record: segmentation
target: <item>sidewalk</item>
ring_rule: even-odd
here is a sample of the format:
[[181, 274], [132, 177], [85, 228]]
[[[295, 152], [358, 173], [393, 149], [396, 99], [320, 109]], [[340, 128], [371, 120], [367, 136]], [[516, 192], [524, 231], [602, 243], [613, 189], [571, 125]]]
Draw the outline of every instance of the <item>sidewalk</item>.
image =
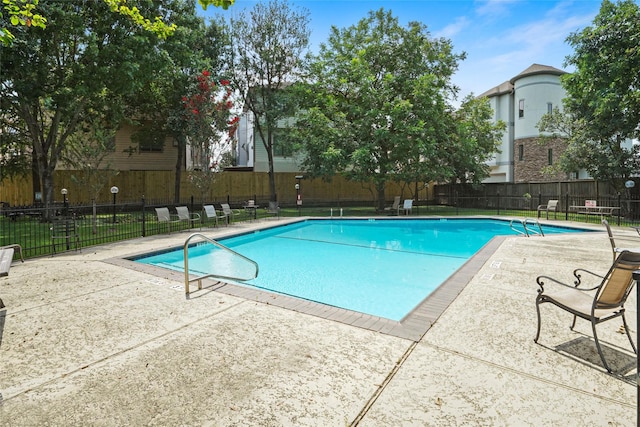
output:
[[[205, 289], [185, 299], [183, 282], [172, 272], [159, 276], [113, 264], [112, 259], [164, 247], [181, 245], [189, 233], [156, 236], [13, 264], [8, 278], [0, 279], [0, 294], [7, 307], [0, 311], [0, 426], [178, 426], [345, 426], [458, 426], [462, 425], [521, 426], [632, 426], [636, 424], [636, 359], [624, 334], [617, 333], [621, 322], [606, 322], [598, 327], [605, 354], [616, 375], [608, 375], [601, 365], [587, 322], [578, 320], [575, 332], [570, 330], [571, 316], [550, 305], [543, 306], [540, 345], [533, 342], [536, 326], [536, 275], [568, 277], [576, 266], [604, 272], [611, 264], [611, 251], [606, 233], [582, 233], [534, 238], [515, 237], [506, 239], [419, 342], [387, 335], [259, 302]], [[636, 291], [627, 303], [627, 318], [634, 337], [636, 333]], [[202, 231], [209, 236], [259, 226], [260, 222]]]

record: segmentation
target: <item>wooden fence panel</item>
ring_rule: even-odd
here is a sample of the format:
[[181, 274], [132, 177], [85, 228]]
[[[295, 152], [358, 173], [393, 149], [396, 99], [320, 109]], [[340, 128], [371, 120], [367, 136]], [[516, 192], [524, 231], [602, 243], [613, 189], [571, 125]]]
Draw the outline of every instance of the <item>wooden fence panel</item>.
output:
[[[174, 171], [121, 171], [116, 175], [108, 177], [95, 198], [98, 204], [111, 203], [113, 197], [109, 189], [113, 186], [118, 186], [117, 202], [139, 202], [143, 197], [150, 203], [165, 203], [174, 201]], [[217, 175], [211, 190], [204, 195], [205, 202], [217, 202], [229, 200], [235, 203], [255, 198], [265, 203], [270, 197], [268, 173], [244, 171], [225, 171]], [[302, 198], [309, 203], [348, 202], [374, 203], [377, 196], [369, 185], [348, 181], [341, 176], [335, 176], [330, 183], [319, 179], [306, 178], [300, 181]], [[81, 171], [60, 170], [54, 173], [54, 198], [56, 202], [63, 202], [60, 190], [65, 187], [68, 191], [67, 199], [70, 204], [85, 204], [91, 201], [95, 196], [88, 183], [91, 178]], [[12, 206], [30, 205], [34, 203], [32, 180], [30, 176], [23, 179], [5, 180], [0, 183], [0, 200]], [[282, 204], [295, 205], [296, 195], [296, 173], [276, 173], [275, 178], [278, 201]], [[414, 185], [410, 184], [389, 182], [386, 189], [386, 201], [392, 201], [393, 197], [399, 195], [404, 198], [413, 197]], [[188, 174], [183, 172], [180, 187], [181, 201], [186, 201], [193, 197], [194, 201], [200, 203], [203, 197], [198, 189], [188, 181]], [[429, 200], [432, 196], [432, 189], [422, 189], [419, 194], [420, 200]]]

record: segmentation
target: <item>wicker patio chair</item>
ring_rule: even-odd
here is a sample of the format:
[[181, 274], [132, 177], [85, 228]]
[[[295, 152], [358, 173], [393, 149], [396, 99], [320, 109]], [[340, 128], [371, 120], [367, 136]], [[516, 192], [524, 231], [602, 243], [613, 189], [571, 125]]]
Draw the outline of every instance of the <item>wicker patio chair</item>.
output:
[[[573, 330], [577, 317], [590, 321], [596, 346], [600, 357], [606, 370], [611, 372], [603, 354], [596, 330], [598, 324], [618, 317], [622, 317], [624, 328], [635, 354], [637, 350], [632, 340], [624, 314], [625, 312], [624, 304], [631, 291], [635, 281], [633, 276], [633, 272], [640, 270], [640, 253], [623, 251], [618, 256], [604, 277], [583, 269], [576, 269], [573, 273], [576, 279], [573, 285], [566, 284], [547, 276], [539, 276], [536, 280], [540, 288], [536, 300], [536, 306], [538, 322], [537, 330], [534, 342], [538, 342], [541, 327], [540, 304], [550, 303], [574, 315], [570, 329]], [[582, 277], [585, 273], [601, 279], [600, 285], [590, 288], [579, 288], [582, 282]], [[561, 286], [551, 285], [556, 284]]]

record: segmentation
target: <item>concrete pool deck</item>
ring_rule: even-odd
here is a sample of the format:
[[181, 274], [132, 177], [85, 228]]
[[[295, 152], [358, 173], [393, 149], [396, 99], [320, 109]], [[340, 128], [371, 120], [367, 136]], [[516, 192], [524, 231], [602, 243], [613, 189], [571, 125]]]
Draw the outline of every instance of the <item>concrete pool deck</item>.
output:
[[[603, 273], [611, 265], [611, 249], [604, 227], [593, 226], [602, 232], [502, 239], [478, 266], [468, 283], [436, 319], [423, 319], [432, 324], [417, 340], [353, 325], [318, 312], [309, 314], [258, 300], [205, 288], [185, 298], [182, 274], [134, 269], [119, 260], [134, 254], [182, 244], [190, 232], [136, 239], [13, 264], [9, 276], [0, 280], [0, 295], [7, 307], [0, 312], [0, 426], [248, 425], [262, 426], [559, 425], [631, 426], [636, 424], [636, 359], [618, 321], [605, 322], [597, 328], [614, 375], [610, 375], [602, 368], [587, 322], [578, 320], [575, 331], [569, 330], [571, 316], [550, 305], [543, 305], [540, 345], [533, 342], [536, 326], [536, 276], [543, 274], [568, 280], [576, 266]], [[211, 237], [279, 222], [270, 220], [201, 231]], [[636, 290], [627, 303], [627, 319], [634, 338], [636, 333]], [[638, 238], [634, 230], [621, 228], [615, 232]]]

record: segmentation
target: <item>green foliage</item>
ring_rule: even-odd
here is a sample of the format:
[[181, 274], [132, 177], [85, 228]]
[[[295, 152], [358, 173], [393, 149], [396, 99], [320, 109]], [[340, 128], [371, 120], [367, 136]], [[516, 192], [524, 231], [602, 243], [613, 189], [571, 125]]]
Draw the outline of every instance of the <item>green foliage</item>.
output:
[[487, 98], [476, 98], [472, 95], [468, 95], [463, 101], [460, 108], [455, 115], [456, 128], [452, 135], [450, 148], [448, 152], [448, 161], [453, 170], [453, 176], [461, 183], [479, 184], [491, 174], [487, 163], [499, 149], [501, 139], [506, 129], [506, 124], [502, 121], [493, 124], [493, 111]]
[[[4, 18], [4, 14], [8, 15], [10, 26], [20, 26], [44, 28], [47, 22], [46, 18], [39, 14], [34, 12], [40, 0], [2, 0], [3, 9], [0, 9], [0, 18]], [[8, 25], [3, 22], [0, 28], [0, 43], [6, 46], [10, 46], [16, 38], [8, 28]]]
[[[76, 144], [74, 136], [87, 123], [100, 123], [108, 129], [115, 129], [124, 115], [124, 98], [153, 78], [153, 66], [157, 64], [157, 47], [160, 39], [132, 24], [128, 18], [110, 12], [105, 2], [63, 2], [44, 0], [39, 2], [39, 11], [49, 19], [45, 28], [15, 27], [17, 36], [12, 47], [0, 46], [0, 65], [3, 75], [0, 91], [4, 116], [14, 118], [16, 136], [28, 141], [40, 179], [44, 203], [53, 199], [53, 171], [68, 146]], [[160, 4], [144, 3], [151, 7], [143, 13], [158, 13]], [[163, 7], [170, 8], [173, 4], [172, 0], [165, 0]]]
[[[174, 34], [177, 29], [176, 23], [167, 24], [161, 16], [156, 16], [151, 20], [145, 17], [141, 10], [135, 6], [131, 7], [127, 5], [127, 0], [103, 0], [109, 7], [111, 11], [127, 17], [134, 23], [140, 27], [164, 39]], [[47, 20], [44, 16], [34, 12], [40, 0], [2, 0], [4, 11], [10, 19], [10, 26], [21, 26], [45, 28]], [[225, 9], [234, 4], [236, 0], [198, 0], [204, 9], [211, 5]], [[15, 37], [8, 28], [8, 25], [3, 25], [0, 29], [0, 42], [6, 46], [10, 46], [13, 42]], [[3, 18], [3, 12], [0, 8], [0, 18]]]
[[356, 25], [342, 30], [333, 27], [328, 42], [321, 45], [319, 54], [309, 59], [309, 84], [298, 91], [302, 109], [296, 118], [296, 134], [305, 154], [304, 166], [310, 176], [329, 178], [338, 172], [353, 180], [371, 184], [377, 190], [379, 207], [384, 207], [384, 186], [388, 180], [424, 182], [446, 179], [451, 176], [451, 169], [441, 161], [446, 155], [451, 132], [454, 127], [450, 102], [458, 90], [451, 82], [451, 78], [464, 54], [455, 54], [449, 40], [431, 38], [423, 24], [413, 22], [403, 29], [389, 11], [380, 10], [371, 13]]
[[72, 135], [60, 159], [75, 170], [83, 172], [81, 176], [71, 175], [71, 179], [79, 185], [88, 189], [93, 200], [98, 199], [100, 192], [108, 182], [110, 178], [118, 174], [118, 171], [112, 170], [110, 164], [105, 158], [115, 150], [115, 131], [99, 121], [89, 121], [80, 127], [79, 131]]
[[569, 95], [564, 101], [564, 113], [557, 110], [543, 117], [538, 125], [539, 130], [551, 137], [561, 137], [566, 139], [567, 149], [560, 160], [559, 167], [568, 172], [585, 168], [594, 179], [608, 182], [616, 189], [621, 190], [626, 179], [640, 171], [637, 148], [627, 149], [620, 145], [628, 138], [637, 138], [640, 134], [640, 7], [634, 1], [624, 0], [616, 3], [604, 0], [592, 25], [570, 35], [567, 41], [576, 51], [567, 57], [566, 64], [575, 66], [575, 72], [562, 76], [562, 83]]
[[567, 64], [576, 66], [576, 71], [563, 77], [563, 83], [569, 95], [566, 107], [575, 117], [584, 120], [584, 125], [594, 140], [616, 137], [629, 138], [640, 135], [640, 6], [632, 0], [626, 0], [615, 3], [608, 0], [604, 0], [599, 13], [594, 19], [593, 25], [570, 35], [567, 40], [576, 52], [567, 58]]
[[212, 5], [216, 7], [220, 7], [226, 10], [226, 9], [235, 3], [235, 0], [198, 0], [199, 4], [206, 10], [208, 6]]
[[205, 70], [192, 78], [192, 84], [187, 89], [187, 94], [182, 97], [183, 113], [183, 121], [186, 135], [189, 139], [189, 143], [193, 150], [199, 157], [199, 164], [195, 165], [198, 170], [206, 171], [212, 168], [212, 162], [218, 163], [218, 159], [213, 157], [222, 149], [221, 144], [227, 141], [228, 136], [234, 134], [238, 121], [238, 117], [232, 117], [233, 102], [231, 100], [232, 92], [230, 88], [230, 82], [226, 80], [214, 81], [209, 71]]
[[103, 0], [109, 7], [111, 11], [127, 17], [134, 23], [144, 29], [151, 32], [164, 40], [169, 36], [173, 35], [177, 27], [175, 23], [167, 25], [160, 16], [156, 16], [153, 21], [143, 16], [139, 8], [135, 6], [130, 7], [126, 4], [128, 0]]
[[231, 48], [227, 55], [233, 88], [242, 96], [245, 109], [254, 115], [257, 138], [264, 146], [268, 156], [271, 198], [275, 201], [274, 148], [274, 137], [279, 127], [279, 123], [292, 115], [291, 99], [285, 89], [300, 76], [301, 60], [308, 48], [310, 32], [308, 12], [303, 9], [297, 10], [291, 7], [286, 0], [272, 0], [266, 3], [257, 3], [249, 13], [241, 12], [229, 20], [228, 31]]

